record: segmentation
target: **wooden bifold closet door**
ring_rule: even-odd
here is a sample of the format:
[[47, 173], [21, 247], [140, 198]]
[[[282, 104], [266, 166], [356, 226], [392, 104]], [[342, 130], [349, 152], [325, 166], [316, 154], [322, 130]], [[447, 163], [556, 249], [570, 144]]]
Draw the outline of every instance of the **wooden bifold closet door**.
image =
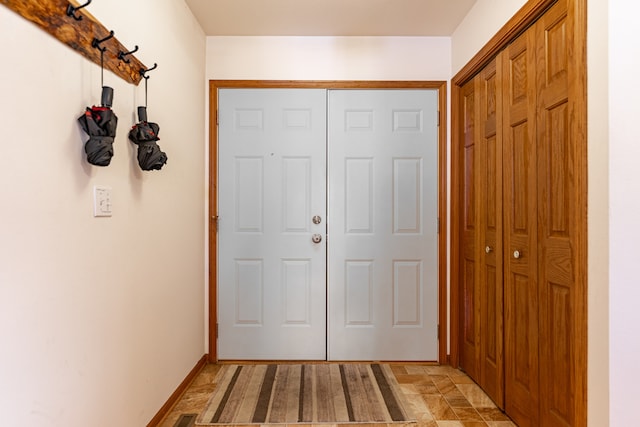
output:
[[538, 355], [539, 343], [538, 314], [540, 310], [538, 295], [537, 266], [537, 190], [538, 186], [536, 138], [536, 56], [534, 27], [521, 36], [502, 53], [503, 96], [504, 100], [502, 119], [503, 145], [503, 167], [504, 262], [505, 388], [505, 409], [520, 426], [538, 426], [539, 389], [538, 384], [539, 370]]
[[460, 365], [520, 427], [580, 426], [584, 408], [577, 406], [576, 396], [585, 393], [575, 372], [585, 368], [581, 355], [585, 348], [576, 329], [584, 320], [584, 287], [576, 278], [576, 252], [581, 224], [575, 221], [582, 198], [576, 177], [580, 175], [580, 138], [571, 137], [574, 131], [570, 119], [579, 95], [572, 91], [571, 78], [577, 74], [571, 59], [574, 40], [574, 16], [568, 8], [569, 0], [559, 0], [529, 28], [501, 51], [460, 90], [459, 181], [464, 188], [460, 195], [462, 212], [459, 224]]

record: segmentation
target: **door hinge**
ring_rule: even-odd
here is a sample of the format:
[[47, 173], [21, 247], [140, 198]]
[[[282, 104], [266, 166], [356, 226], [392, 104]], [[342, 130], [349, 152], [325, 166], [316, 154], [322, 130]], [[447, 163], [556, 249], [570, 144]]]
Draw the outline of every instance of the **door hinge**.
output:
[[219, 333], [219, 324], [216, 323], [215, 336], [216, 339], [218, 339]]
[[437, 234], [440, 234], [440, 218], [438, 218], [437, 221]]
[[437, 125], [439, 128], [441, 121], [441, 115], [439, 110], [437, 113]]
[[219, 117], [218, 110], [216, 110], [215, 117], [216, 126], [217, 125], [219, 125]]
[[440, 326], [438, 323], [437, 328], [437, 339], [440, 340]]

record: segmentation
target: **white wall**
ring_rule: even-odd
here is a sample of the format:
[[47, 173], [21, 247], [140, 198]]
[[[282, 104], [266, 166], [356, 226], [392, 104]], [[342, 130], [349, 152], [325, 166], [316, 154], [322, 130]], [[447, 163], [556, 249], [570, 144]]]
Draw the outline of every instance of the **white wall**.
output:
[[640, 106], [637, 101], [640, 91], [637, 81], [637, 71], [640, 67], [640, 48], [637, 31], [637, 17], [640, 12], [640, 4], [624, 0], [609, 0], [609, 128], [609, 173], [610, 220], [609, 224], [610, 264], [609, 283], [610, 331], [610, 426], [615, 427], [638, 425], [638, 396], [637, 385], [640, 381], [640, 366], [637, 359], [640, 354], [640, 335], [638, 331], [640, 320], [638, 305], [640, 298], [640, 278], [638, 274], [638, 243], [640, 239], [640, 229], [638, 222], [640, 207], [640, 181], [637, 174], [640, 151], [637, 125], [640, 114]]
[[446, 37], [207, 37], [207, 79], [312, 80], [447, 80], [451, 77], [450, 62], [450, 39]]
[[[160, 67], [149, 75], [149, 120], [160, 123], [160, 147], [169, 154], [168, 164], [160, 171], [142, 172], [136, 163], [136, 149], [127, 139], [136, 107], [144, 102], [143, 85], [135, 87], [106, 71], [105, 84], [115, 88], [114, 111], [120, 117], [112, 165], [102, 168], [87, 164], [82, 146], [86, 137], [75, 122], [87, 105], [100, 103], [100, 68], [6, 7], [0, 7], [0, 51], [4, 57], [0, 73], [0, 408], [3, 425], [79, 427], [91, 425], [140, 427], [148, 422], [203, 355], [204, 295], [204, 176], [205, 36], [182, 0], [115, 0], [93, 3], [87, 9], [128, 47], [141, 46], [137, 56], [149, 67], [156, 61]], [[92, 217], [92, 193], [94, 184], [113, 187], [113, 216], [109, 219]]]
[[525, 0], [477, 0], [472, 8], [454, 32], [451, 38], [452, 42], [452, 69], [454, 75], [464, 67], [469, 61], [497, 32], [527, 1]]

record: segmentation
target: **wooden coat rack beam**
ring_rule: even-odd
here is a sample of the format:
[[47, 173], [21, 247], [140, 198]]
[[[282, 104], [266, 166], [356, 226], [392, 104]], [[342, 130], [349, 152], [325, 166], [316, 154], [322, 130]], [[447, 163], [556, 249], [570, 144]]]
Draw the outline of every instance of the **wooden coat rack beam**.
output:
[[[109, 35], [110, 31], [103, 26], [99, 21], [84, 9], [76, 10], [76, 16], [83, 16], [82, 20], [77, 20], [65, 13], [70, 2], [66, 0], [0, 0], [0, 3], [37, 25], [96, 64], [100, 65], [100, 50], [91, 46], [94, 38], [103, 39]], [[148, 68], [132, 55], [127, 55], [128, 63], [118, 58], [120, 52], [130, 52], [114, 36], [100, 45], [107, 49], [104, 53], [104, 67], [128, 82], [136, 85], [142, 80], [141, 69], [145, 70]], [[79, 5], [76, 1], [70, 3], [77, 7]]]

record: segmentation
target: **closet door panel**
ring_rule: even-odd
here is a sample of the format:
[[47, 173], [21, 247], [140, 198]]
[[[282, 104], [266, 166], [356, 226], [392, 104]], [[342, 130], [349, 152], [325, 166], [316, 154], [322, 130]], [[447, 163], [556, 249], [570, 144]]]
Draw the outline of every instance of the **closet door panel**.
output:
[[480, 258], [478, 287], [480, 295], [480, 384], [499, 407], [503, 406], [504, 399], [503, 384], [503, 335], [502, 314], [503, 310], [502, 271], [502, 139], [500, 121], [502, 105], [502, 89], [499, 71], [500, 55], [480, 72], [480, 135], [478, 151], [479, 167], [479, 190], [477, 195], [479, 210], [479, 250]]
[[573, 38], [573, 19], [567, 16], [567, 1], [560, 0], [536, 23], [538, 56], [538, 82], [539, 90], [537, 138], [538, 142], [539, 220], [540, 260], [539, 264], [540, 336], [540, 365], [541, 409], [540, 425], [551, 427], [575, 425], [576, 356], [577, 330], [575, 323], [576, 318], [583, 309], [579, 304], [578, 297], [581, 293], [575, 279], [575, 254], [571, 251], [577, 242], [577, 217], [575, 197], [579, 190], [576, 181], [580, 139], [572, 137], [571, 122], [572, 104], [568, 94]]
[[476, 272], [477, 268], [477, 254], [476, 250], [477, 220], [476, 196], [477, 170], [475, 166], [477, 133], [480, 128], [475, 125], [478, 115], [477, 88], [479, 79], [475, 78], [463, 87], [461, 93], [462, 98], [463, 154], [463, 179], [460, 181], [464, 183], [463, 217], [461, 238], [462, 254], [462, 269], [461, 273], [462, 285], [461, 300], [462, 326], [460, 367], [474, 380], [479, 381], [479, 335], [480, 331], [478, 318], [479, 312]]
[[538, 294], [537, 271], [537, 181], [536, 154], [536, 65], [535, 32], [529, 29], [503, 52], [503, 89], [504, 101], [503, 110], [504, 190], [503, 194], [504, 212], [504, 242], [505, 246], [504, 267], [505, 329], [505, 410], [519, 426], [538, 426], [539, 387], [538, 376]]

